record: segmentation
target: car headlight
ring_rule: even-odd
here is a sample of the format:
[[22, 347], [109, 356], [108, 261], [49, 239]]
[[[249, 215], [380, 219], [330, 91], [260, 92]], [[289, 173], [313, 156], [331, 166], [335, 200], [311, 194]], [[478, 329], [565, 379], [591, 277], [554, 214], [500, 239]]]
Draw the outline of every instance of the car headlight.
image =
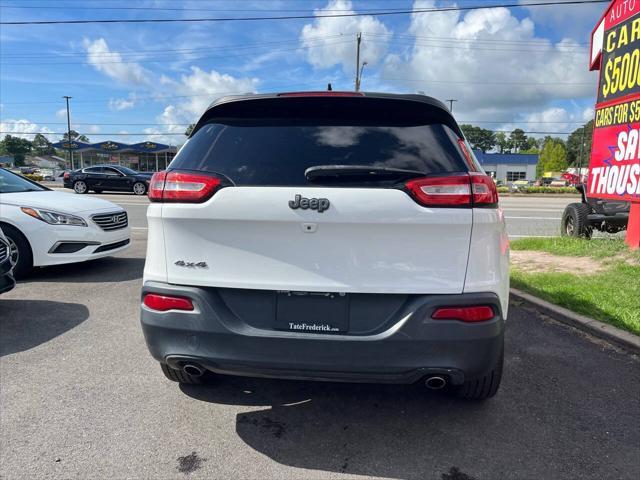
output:
[[54, 225], [87, 226], [87, 223], [80, 217], [72, 215], [37, 208], [25, 207], [21, 207], [22, 212], [37, 219], [49, 224]]

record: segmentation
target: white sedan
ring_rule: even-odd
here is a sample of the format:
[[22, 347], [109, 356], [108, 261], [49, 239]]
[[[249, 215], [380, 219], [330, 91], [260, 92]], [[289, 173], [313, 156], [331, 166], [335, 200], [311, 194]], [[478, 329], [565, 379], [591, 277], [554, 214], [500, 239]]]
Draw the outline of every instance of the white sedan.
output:
[[112, 255], [129, 247], [130, 241], [130, 230], [126, 211], [119, 206], [108, 201], [96, 198], [80, 198], [73, 194], [53, 191], [23, 177], [0, 168], [0, 225], [10, 245], [11, 262], [14, 266], [15, 277], [22, 277], [35, 267], [65, 264], [85, 261]]

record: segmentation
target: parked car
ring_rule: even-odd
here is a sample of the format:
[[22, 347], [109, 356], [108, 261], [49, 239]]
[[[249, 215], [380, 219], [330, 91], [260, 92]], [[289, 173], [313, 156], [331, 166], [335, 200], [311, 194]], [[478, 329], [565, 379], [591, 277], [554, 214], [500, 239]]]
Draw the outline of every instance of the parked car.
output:
[[13, 265], [11, 261], [11, 248], [7, 239], [4, 235], [0, 227], [0, 293], [4, 293], [14, 288], [15, 282], [12, 271]]
[[86, 199], [81, 202], [72, 194], [53, 191], [37, 183], [0, 168], [0, 225], [9, 243], [14, 273], [17, 278], [28, 274], [33, 267], [54, 265], [80, 262], [111, 255], [128, 248], [130, 241], [130, 232], [126, 210], [108, 201], [96, 198]]
[[525, 180], [516, 180], [511, 183], [511, 190], [516, 191], [525, 189], [533, 185], [533, 181]]
[[153, 173], [144, 173], [138, 172], [126, 167], [111, 165], [100, 165], [85, 168], [65, 173], [63, 179], [64, 187], [73, 189], [76, 193], [83, 194], [88, 193], [90, 190], [100, 194], [104, 191], [121, 191], [132, 192], [137, 195], [146, 195], [148, 188], [148, 183]]
[[566, 206], [561, 219], [561, 235], [564, 236], [591, 238], [594, 230], [612, 234], [626, 230], [628, 223], [630, 211], [630, 203], [628, 202], [600, 199], [586, 196], [584, 185], [579, 185], [575, 188], [581, 193], [582, 199], [581, 203], [572, 203]]
[[440, 101], [421, 95], [367, 94], [348, 92], [310, 92], [224, 97], [209, 107], [166, 172], [155, 173], [149, 188], [148, 245], [141, 299], [141, 321], [148, 347], [169, 380], [196, 384], [212, 373], [305, 379], [402, 383], [421, 382], [431, 389], [445, 388], [465, 398], [484, 399], [496, 394], [503, 369], [503, 336], [509, 293], [508, 241], [495, 183], [481, 169], [454, 118]]

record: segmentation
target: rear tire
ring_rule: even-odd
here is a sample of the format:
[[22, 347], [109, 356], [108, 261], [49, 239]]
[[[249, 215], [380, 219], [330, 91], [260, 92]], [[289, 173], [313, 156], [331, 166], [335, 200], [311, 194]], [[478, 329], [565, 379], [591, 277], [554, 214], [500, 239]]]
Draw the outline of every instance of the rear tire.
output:
[[501, 382], [504, 360], [504, 349], [502, 349], [498, 359], [489, 372], [482, 376], [467, 380], [460, 386], [454, 387], [453, 392], [457, 397], [469, 400], [477, 400], [481, 401], [493, 397], [497, 392]]
[[76, 193], [81, 194], [85, 194], [89, 191], [85, 182], [81, 180], [80, 180], [73, 182], [73, 188]]
[[133, 193], [140, 196], [146, 194], [147, 190], [147, 189], [146, 185], [142, 182], [135, 182], [132, 188]]
[[17, 229], [9, 225], [3, 224], [2, 229], [9, 242], [12, 259], [11, 262], [13, 265], [13, 273], [15, 278], [18, 279], [25, 277], [33, 270], [33, 254], [29, 243], [25, 236]]
[[567, 206], [563, 213], [561, 225], [561, 236], [590, 239], [594, 229], [589, 225], [588, 216], [591, 211], [591, 207], [587, 204], [581, 203], [573, 203], [568, 205]]
[[164, 363], [159, 364], [166, 378], [172, 381], [177, 382], [183, 384], [200, 384], [204, 383], [204, 377], [206, 373], [201, 376], [197, 377], [188, 374], [181, 370], [177, 370], [170, 367]]

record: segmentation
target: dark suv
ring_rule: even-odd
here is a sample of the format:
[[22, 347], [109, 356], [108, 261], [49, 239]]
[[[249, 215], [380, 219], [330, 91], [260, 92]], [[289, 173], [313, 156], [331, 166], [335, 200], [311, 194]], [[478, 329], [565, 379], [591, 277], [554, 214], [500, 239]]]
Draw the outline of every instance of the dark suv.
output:
[[97, 193], [105, 191], [117, 191], [132, 192], [137, 195], [146, 195], [148, 188], [148, 183], [153, 173], [144, 173], [138, 172], [126, 167], [113, 165], [98, 165], [64, 173], [63, 180], [64, 187], [72, 189], [77, 193], [82, 194], [88, 193], [91, 190]]

